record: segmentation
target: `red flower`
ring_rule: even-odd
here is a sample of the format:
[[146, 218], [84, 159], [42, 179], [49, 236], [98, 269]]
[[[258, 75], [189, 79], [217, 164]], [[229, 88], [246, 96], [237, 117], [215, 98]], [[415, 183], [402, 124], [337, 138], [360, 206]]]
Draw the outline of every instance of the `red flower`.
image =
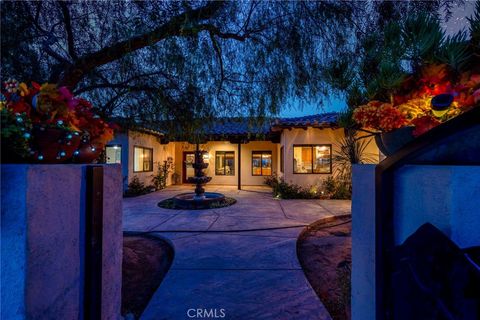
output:
[[388, 103], [384, 103], [377, 101], [372, 101], [365, 105], [358, 107], [354, 112], [353, 119], [364, 127], [378, 130], [386, 132], [399, 128], [407, 124], [407, 120], [403, 114], [399, 110]]
[[424, 117], [417, 118], [412, 120], [411, 122], [415, 127], [413, 134], [414, 137], [419, 137], [417, 136], [421, 135], [430, 130], [441, 123], [440, 121], [431, 116], [422, 116]]

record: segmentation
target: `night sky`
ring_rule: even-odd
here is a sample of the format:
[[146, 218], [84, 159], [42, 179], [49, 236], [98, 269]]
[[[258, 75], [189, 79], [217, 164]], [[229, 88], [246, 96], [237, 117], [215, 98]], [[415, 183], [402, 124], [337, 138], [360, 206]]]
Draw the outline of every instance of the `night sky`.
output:
[[[346, 103], [343, 97], [333, 98], [329, 100], [325, 99], [324, 100], [322, 105], [312, 104], [296, 101], [291, 103], [293, 108], [284, 108], [280, 114], [282, 117], [294, 117], [325, 112], [340, 111], [346, 107]], [[464, 5], [458, 6], [453, 12], [451, 17], [448, 22], [444, 23], [444, 27], [446, 30], [448, 35], [453, 35], [463, 28], [468, 28], [468, 22], [467, 17], [469, 17], [473, 14], [474, 10], [475, 1], [466, 1]]]

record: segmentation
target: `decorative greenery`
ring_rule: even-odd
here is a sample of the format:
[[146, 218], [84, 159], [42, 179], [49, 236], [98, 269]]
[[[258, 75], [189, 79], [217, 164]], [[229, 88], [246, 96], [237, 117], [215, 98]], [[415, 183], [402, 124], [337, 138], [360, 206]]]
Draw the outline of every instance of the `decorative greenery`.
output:
[[351, 199], [351, 182], [329, 176], [329, 177], [323, 180], [319, 186], [302, 187], [302, 186], [292, 183], [288, 183], [283, 179], [274, 174], [274, 175], [265, 178], [265, 183], [272, 188], [272, 193], [275, 198], [286, 199]]
[[323, 196], [328, 199], [351, 199], [351, 181], [347, 181], [342, 179], [336, 179], [332, 176], [330, 176], [322, 182]]
[[155, 190], [155, 187], [151, 186], [145, 186], [145, 184], [139, 180], [138, 176], [134, 176], [128, 185], [128, 187], [124, 194], [125, 197], [133, 197], [142, 195], [150, 193]]
[[279, 178], [276, 174], [265, 178], [265, 183], [271, 187], [272, 187], [273, 195], [274, 197], [284, 199], [314, 199], [319, 198], [319, 194], [310, 188], [306, 188], [298, 185], [286, 182], [283, 178]]
[[2, 109], [2, 127], [1, 131], [3, 151], [2, 156], [2, 161], [55, 163], [71, 161], [82, 162], [87, 162], [84, 153], [89, 152], [96, 155], [95, 150], [101, 151], [105, 143], [113, 138], [113, 130], [111, 126], [93, 113], [91, 103], [81, 98], [75, 98], [65, 86], [59, 88], [55, 85], [46, 83], [42, 85], [32, 82], [31, 87], [24, 83], [18, 83], [15, 79], [10, 79], [5, 82], [0, 99], [0, 109]]
[[[430, 64], [420, 69], [419, 74], [413, 74], [407, 79], [401, 83], [399, 89], [392, 90], [390, 102], [382, 102], [377, 100], [371, 101], [364, 105], [360, 106], [353, 111], [353, 118], [358, 124], [367, 129], [388, 132], [406, 126], [415, 126], [414, 137], [422, 134], [439, 124], [448, 120], [480, 104], [480, 71], [471, 70], [458, 74], [451, 65], [443, 64]], [[434, 96], [445, 93], [451, 94], [454, 100], [445, 116], [436, 117], [431, 107], [431, 101]]]
[[7, 163], [14, 163], [19, 162], [29, 156], [29, 142], [31, 126], [26, 115], [16, 115], [12, 112], [6, 109], [1, 109], [1, 133], [2, 155], [2, 162]]
[[[339, 143], [336, 144], [335, 152], [333, 155], [333, 162], [335, 163], [334, 170], [334, 175], [338, 181], [334, 186], [325, 190], [329, 194], [336, 194], [336, 197], [344, 197], [343, 190], [345, 187], [351, 195], [352, 164], [378, 163], [378, 159], [374, 154], [366, 152], [366, 150], [371, 141], [367, 136], [360, 136], [354, 131], [346, 131], [345, 137], [341, 139]], [[324, 181], [328, 184], [336, 182], [334, 180], [328, 182]]]
[[168, 175], [173, 171], [175, 166], [174, 165], [173, 158], [169, 157], [168, 159], [163, 161], [163, 163], [159, 162], [157, 165], [157, 172], [156, 174], [152, 176], [152, 183], [156, 190], [161, 190], [165, 188], [166, 188], [167, 184]]

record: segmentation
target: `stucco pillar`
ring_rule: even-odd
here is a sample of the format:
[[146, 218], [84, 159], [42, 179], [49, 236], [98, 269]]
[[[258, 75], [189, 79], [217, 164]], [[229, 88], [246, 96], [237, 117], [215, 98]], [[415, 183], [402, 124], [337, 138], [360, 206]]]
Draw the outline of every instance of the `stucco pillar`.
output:
[[237, 145], [238, 161], [238, 190], [241, 190], [241, 145], [240, 141]]
[[375, 165], [354, 165], [352, 177], [352, 273], [351, 306], [352, 320], [375, 319], [375, 210]]
[[[86, 165], [70, 165], [2, 165], [1, 196], [1, 306], [1, 319], [84, 319], [85, 273], [85, 227]], [[102, 240], [103, 244], [102, 259], [102, 294], [101, 299], [102, 319], [119, 319], [121, 298], [122, 232], [122, 177], [120, 165], [105, 165], [103, 180], [103, 219]]]

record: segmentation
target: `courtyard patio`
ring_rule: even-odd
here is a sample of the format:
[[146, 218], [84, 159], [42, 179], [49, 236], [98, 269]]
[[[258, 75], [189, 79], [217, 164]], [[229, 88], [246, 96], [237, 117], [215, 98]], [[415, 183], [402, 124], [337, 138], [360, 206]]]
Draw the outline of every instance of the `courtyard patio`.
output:
[[297, 259], [296, 248], [297, 237], [305, 226], [316, 221], [342, 215], [350, 214], [350, 200], [279, 200], [272, 198], [270, 189], [266, 187], [245, 187], [242, 191], [232, 186], [220, 186], [208, 185], [207, 191], [220, 192], [238, 201], [233, 206], [207, 210], [174, 210], [159, 208], [157, 203], [176, 194], [191, 190], [191, 186], [173, 186], [161, 191], [138, 197], [124, 199], [123, 208], [124, 212], [123, 223], [124, 232], [144, 232], [170, 240], [176, 253], [171, 268], [142, 315], [142, 319], [174, 319], [185, 318], [189, 309], [225, 309], [226, 318], [285, 319], [330, 319], [329, 315], [307, 281]]

